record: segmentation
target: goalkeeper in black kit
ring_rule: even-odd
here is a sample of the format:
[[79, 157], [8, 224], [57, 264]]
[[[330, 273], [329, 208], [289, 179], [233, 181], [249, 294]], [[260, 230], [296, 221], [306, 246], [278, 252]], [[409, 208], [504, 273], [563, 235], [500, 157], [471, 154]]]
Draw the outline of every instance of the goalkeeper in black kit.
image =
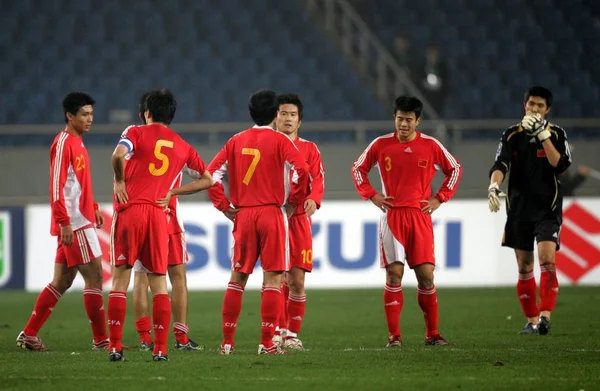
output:
[[[523, 312], [528, 322], [519, 334], [548, 334], [551, 325], [550, 317], [555, 305], [559, 288], [555, 265], [555, 255], [560, 247], [560, 230], [562, 222], [562, 204], [563, 198], [559, 177], [571, 164], [571, 158], [565, 130], [545, 119], [552, 106], [552, 92], [543, 87], [533, 86], [525, 93], [524, 102], [525, 115], [521, 122], [506, 129], [502, 135], [490, 173], [490, 184], [488, 190], [488, 204], [491, 212], [497, 212], [500, 208], [500, 197], [506, 196], [507, 219], [502, 240], [502, 246], [513, 248], [517, 259], [519, 275], [517, 285], [517, 293]], [[536, 283], [534, 275], [534, 241], [537, 242], [538, 255], [541, 273], [540, 284], [540, 300], [538, 308], [536, 293]], [[499, 188], [507, 175], [508, 181], [505, 195]]]

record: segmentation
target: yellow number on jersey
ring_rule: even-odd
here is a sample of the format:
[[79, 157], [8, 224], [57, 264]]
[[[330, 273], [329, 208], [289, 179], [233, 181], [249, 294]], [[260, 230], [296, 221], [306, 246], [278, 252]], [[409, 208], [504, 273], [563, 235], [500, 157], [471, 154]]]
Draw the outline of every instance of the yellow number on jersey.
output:
[[256, 169], [256, 167], [260, 160], [261, 154], [259, 150], [254, 148], [242, 148], [242, 155], [249, 155], [253, 156], [252, 162], [251, 162], [249, 167], [244, 177], [243, 182], [246, 185], [248, 185]]
[[172, 141], [169, 141], [160, 139], [156, 142], [154, 152], [155, 157], [162, 163], [160, 167], [161, 168], [157, 168], [156, 164], [153, 162], [149, 164], [149, 171], [151, 175], [156, 176], [161, 176], [165, 174], [169, 167], [169, 160], [167, 156], [161, 152], [161, 148], [173, 148], [174, 144]]
[[302, 259], [302, 263], [305, 264], [312, 264], [313, 262], [312, 250], [310, 249], [304, 249], [302, 250], [301, 251]]
[[391, 162], [392, 163], [391, 157], [387, 156], [389, 157], [385, 157], [384, 162], [385, 160], [385, 170], [389, 172], [392, 168]]
[[85, 167], [85, 162], [83, 154], [81, 155], [76, 157], [76, 171], [80, 171], [84, 169]]

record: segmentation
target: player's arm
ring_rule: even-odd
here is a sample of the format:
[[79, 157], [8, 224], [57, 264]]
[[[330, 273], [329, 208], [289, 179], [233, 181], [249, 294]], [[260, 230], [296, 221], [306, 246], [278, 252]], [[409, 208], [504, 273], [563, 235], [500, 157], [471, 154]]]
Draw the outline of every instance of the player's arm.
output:
[[128, 201], [128, 197], [125, 186], [124, 176], [125, 158], [128, 153], [132, 150], [129, 145], [125, 144], [122, 139], [118, 144], [113, 153], [111, 159], [115, 182], [113, 191], [115, 195], [117, 202], [121, 203], [125, 203]]
[[96, 228], [102, 228], [102, 227], [104, 223], [104, 217], [99, 209], [98, 203], [94, 202], [94, 207], [96, 222]]
[[302, 203], [306, 197], [306, 192], [309, 182], [309, 175], [308, 166], [305, 160], [291, 140], [285, 135], [277, 133], [281, 144], [281, 149], [286, 166], [289, 169], [293, 172], [292, 179], [292, 184], [289, 197], [287, 202], [290, 206], [290, 210], [292, 210], [291, 206], [296, 206]]
[[51, 207], [55, 222], [58, 224], [61, 230], [61, 241], [67, 246], [72, 244], [73, 240], [73, 233], [70, 218], [67, 211], [64, 196], [64, 189], [66, 185], [69, 167], [71, 163], [72, 156], [70, 147], [66, 143], [64, 139], [58, 142], [50, 168]]
[[505, 131], [502, 136], [496, 152], [494, 163], [489, 172], [490, 180], [490, 185], [496, 183], [498, 186], [502, 184], [507, 172], [510, 170], [511, 158], [511, 150], [510, 145], [507, 139], [507, 131]]
[[126, 203], [128, 200], [124, 178], [125, 162], [126, 156], [129, 154], [134, 153], [139, 134], [139, 128], [136, 126], [129, 126], [124, 130], [111, 158], [115, 182], [113, 192], [118, 203]]
[[374, 189], [369, 180], [368, 175], [370, 171], [377, 161], [375, 141], [373, 141], [363, 152], [355, 162], [353, 163], [352, 170], [353, 181], [356, 189], [359, 194], [364, 200], [368, 200], [379, 193]]
[[313, 214], [315, 210], [320, 208], [324, 193], [324, 174], [325, 170], [321, 158], [320, 152], [315, 144], [313, 144], [313, 152], [310, 159], [309, 166], [310, 192], [304, 204], [305, 211], [309, 216]]
[[185, 164], [182, 170], [188, 176], [196, 180], [185, 185], [169, 190], [164, 198], [159, 199], [157, 202], [162, 207], [168, 207], [170, 200], [174, 196], [194, 194], [209, 188], [213, 185], [213, 180], [204, 163], [194, 148], [187, 144], [188, 150], [188, 156]]
[[505, 195], [499, 188], [503, 181], [507, 173], [510, 169], [512, 155], [510, 145], [508, 141], [508, 131], [505, 131], [502, 136], [496, 152], [494, 163], [489, 172], [490, 178], [490, 183], [488, 189], [488, 204], [490, 211], [497, 212], [500, 207], [500, 197]]
[[554, 167], [557, 174], [561, 174], [566, 171], [572, 162], [571, 156], [566, 133], [562, 128], [557, 127], [556, 130], [555, 137], [551, 132], [551, 137], [546, 138], [542, 143], [545, 153], [550, 165]]
[[210, 173], [207, 169], [204, 163], [194, 148], [188, 145], [188, 157], [182, 171], [192, 178], [196, 179], [195, 181], [179, 187], [169, 190], [167, 194], [164, 198], [158, 200], [159, 205], [167, 207], [170, 199], [173, 196], [186, 195], [194, 194], [212, 187], [214, 182]]
[[393, 196], [385, 196], [379, 193], [374, 189], [369, 180], [368, 175], [373, 166], [377, 163], [377, 140], [374, 140], [363, 152], [353, 164], [351, 171], [353, 179], [354, 185], [361, 198], [365, 200], [370, 200], [379, 208], [384, 212], [388, 210], [394, 205], [389, 201], [393, 200]]
[[171, 196], [188, 195], [197, 193], [201, 191], [209, 189], [214, 184], [213, 179], [209, 171], [207, 170], [199, 175], [199, 179], [184, 185], [177, 188], [171, 189], [168, 193], [170, 198]]
[[230, 202], [227, 198], [224, 187], [222, 183], [228, 171], [228, 155], [229, 141], [212, 160], [208, 167], [208, 172], [211, 174], [214, 185], [207, 190], [208, 195], [215, 208], [225, 213], [230, 209]]
[[445, 178], [442, 185], [434, 197], [436, 199], [441, 203], [449, 201], [454, 195], [459, 185], [462, 174], [462, 167], [456, 158], [440, 143], [434, 143], [434, 161], [440, 166]]

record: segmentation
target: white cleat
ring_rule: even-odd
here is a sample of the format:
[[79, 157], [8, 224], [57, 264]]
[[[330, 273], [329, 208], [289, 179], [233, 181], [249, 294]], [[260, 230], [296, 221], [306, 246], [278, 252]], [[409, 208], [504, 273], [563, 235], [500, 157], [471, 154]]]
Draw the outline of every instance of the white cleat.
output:
[[21, 331], [16, 340], [16, 345], [23, 349], [34, 351], [38, 351], [43, 352], [48, 350], [44, 345], [40, 338], [36, 336], [29, 336], [25, 335], [23, 331]]
[[282, 336], [280, 335], [274, 335], [273, 339], [272, 340], [273, 343], [280, 348], [283, 348], [284, 344], [284, 341]]
[[284, 347], [285, 349], [294, 350], [304, 350], [303, 344], [301, 340], [296, 337], [285, 338]]
[[218, 353], [220, 355], [228, 355], [232, 354], [233, 350], [233, 346], [230, 344], [223, 344], [225, 345], [221, 345], [219, 350]]
[[271, 346], [273, 347], [268, 348], [263, 345], [264, 344], [259, 344], [258, 350], [258, 354], [260, 355], [267, 354], [265, 355], [282, 354], [287, 354], [287, 352], [283, 349], [276, 345]]

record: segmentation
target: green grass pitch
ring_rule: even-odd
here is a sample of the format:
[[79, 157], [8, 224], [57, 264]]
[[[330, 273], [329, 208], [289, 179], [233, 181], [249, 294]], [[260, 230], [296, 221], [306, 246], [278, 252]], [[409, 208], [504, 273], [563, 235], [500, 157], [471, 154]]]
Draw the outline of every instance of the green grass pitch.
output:
[[[125, 352], [127, 362], [109, 363], [106, 352], [91, 352], [91, 332], [85, 314], [80, 293], [65, 294], [40, 334], [50, 351], [42, 354], [16, 348], [15, 339], [30, 314], [36, 295], [18, 292], [1, 292], [0, 297], [0, 390], [7, 390], [272, 390], [416, 390], [420, 391], [433, 390], [600, 390], [600, 287], [565, 287], [561, 289], [549, 336], [517, 336], [524, 323], [514, 288], [463, 289], [439, 289], [440, 331], [450, 342], [449, 346], [424, 346], [423, 319], [417, 304], [415, 288], [406, 287], [404, 309], [401, 321], [404, 343], [401, 349], [385, 349], [387, 334], [382, 305], [382, 290], [313, 290], [308, 292], [307, 311], [301, 337], [308, 351], [279, 356], [260, 356], [256, 355], [260, 330], [259, 293], [255, 291], [246, 292], [236, 338], [235, 355], [219, 356], [216, 352], [221, 340], [220, 321], [221, 292], [195, 292], [190, 294], [189, 335], [207, 348], [202, 352], [169, 351], [169, 363], [152, 362], [150, 353], [132, 349]], [[129, 301], [123, 341], [133, 347], [138, 345]], [[174, 345], [171, 333], [169, 346]]]

